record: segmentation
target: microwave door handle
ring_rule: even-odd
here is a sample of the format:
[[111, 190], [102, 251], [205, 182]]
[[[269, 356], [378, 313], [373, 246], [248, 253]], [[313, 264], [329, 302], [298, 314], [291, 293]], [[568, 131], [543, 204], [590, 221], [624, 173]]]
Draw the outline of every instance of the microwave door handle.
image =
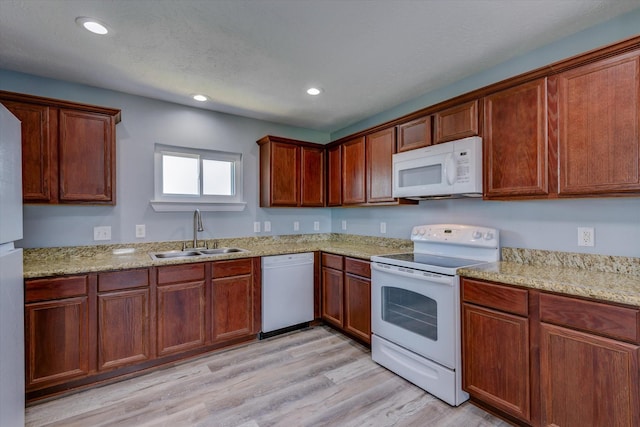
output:
[[448, 153], [445, 158], [444, 163], [444, 174], [448, 185], [452, 185], [456, 182], [457, 178], [456, 162], [452, 153]]

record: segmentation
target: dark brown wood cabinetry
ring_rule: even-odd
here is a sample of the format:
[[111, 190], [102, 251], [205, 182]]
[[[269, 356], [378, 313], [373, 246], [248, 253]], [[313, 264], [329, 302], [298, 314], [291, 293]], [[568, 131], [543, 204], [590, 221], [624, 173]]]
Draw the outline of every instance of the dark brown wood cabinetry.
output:
[[462, 291], [462, 329], [463, 388], [472, 396], [519, 419], [530, 422], [531, 392], [530, 385], [529, 332], [527, 291], [494, 284], [484, 283], [465, 279]]
[[98, 356], [98, 370], [107, 370], [151, 359], [150, 332], [150, 302], [149, 269], [138, 269], [98, 274], [97, 316], [98, 332], [97, 348]]
[[574, 427], [607, 425], [634, 426], [640, 424], [640, 309], [587, 300], [477, 280], [462, 279], [462, 328], [463, 386], [475, 402], [491, 409], [516, 422], [534, 426], [553, 426]]
[[366, 136], [366, 165], [367, 187], [367, 196], [366, 201], [370, 203], [391, 202], [395, 201], [392, 194], [392, 156], [396, 151], [396, 147], [395, 128], [388, 128]]
[[272, 136], [266, 136], [256, 142], [260, 145], [260, 207], [321, 207], [325, 205], [325, 183], [324, 146], [316, 144]]
[[402, 152], [425, 147], [432, 144], [432, 116], [426, 116], [411, 121], [407, 123], [403, 123], [397, 126], [397, 151]]
[[0, 91], [0, 101], [22, 121], [23, 187], [23, 199], [25, 203], [115, 204], [116, 171], [115, 166], [115, 126], [120, 120], [120, 110], [106, 108], [8, 92]]
[[260, 281], [255, 279], [255, 272], [260, 269], [259, 258], [223, 261], [214, 262], [212, 268], [212, 339], [218, 341], [258, 334], [260, 330]]
[[92, 368], [91, 361], [90, 340], [96, 336], [90, 336], [89, 323], [89, 278], [85, 275], [58, 278], [30, 280], [25, 285], [25, 330], [26, 386], [27, 390], [35, 390], [88, 376]]
[[26, 376], [27, 400], [33, 400], [137, 372], [229, 345], [256, 338], [261, 328], [260, 258], [243, 259], [173, 265], [70, 276], [26, 280], [25, 320]]
[[327, 148], [327, 206], [342, 206], [342, 149], [340, 145], [338, 145]]
[[549, 192], [548, 180], [549, 176], [548, 165], [546, 79], [543, 78], [492, 94], [484, 98], [484, 168], [485, 198], [494, 198], [522, 196], [546, 196]]
[[477, 135], [479, 134], [478, 117], [478, 101], [475, 100], [458, 105], [437, 112], [434, 116], [435, 126], [435, 144]]
[[370, 324], [371, 308], [370, 262], [338, 255], [323, 253], [322, 258], [322, 319], [332, 325], [363, 342], [370, 344], [371, 340], [371, 328]]
[[592, 195], [633, 191], [640, 191], [640, 53], [636, 51], [627, 54], [605, 59], [557, 74], [557, 124], [559, 167], [559, 195]]
[[341, 145], [342, 155], [341, 153], [342, 165], [341, 169], [342, 175], [342, 205], [353, 205], [366, 203], [366, 146], [364, 137], [359, 137], [345, 142]]

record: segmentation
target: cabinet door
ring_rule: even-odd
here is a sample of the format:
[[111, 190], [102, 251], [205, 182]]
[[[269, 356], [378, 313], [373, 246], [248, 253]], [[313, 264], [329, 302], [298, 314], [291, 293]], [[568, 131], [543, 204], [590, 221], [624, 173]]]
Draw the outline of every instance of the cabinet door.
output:
[[322, 319], [341, 328], [343, 325], [343, 289], [344, 285], [343, 280], [343, 272], [339, 270], [323, 267], [322, 270]]
[[57, 197], [57, 181], [56, 150], [55, 130], [57, 126], [57, 109], [46, 106], [8, 101], [2, 103], [21, 121], [22, 141], [22, 170], [23, 198], [24, 202], [47, 202]]
[[470, 102], [446, 109], [435, 114], [435, 144], [467, 137], [478, 135], [478, 101], [476, 100]]
[[145, 288], [126, 291], [110, 292], [98, 295], [98, 369], [106, 370], [137, 362], [148, 360], [150, 356], [149, 351], [149, 290]]
[[301, 206], [308, 207], [322, 207], [325, 203], [325, 197], [324, 190], [325, 186], [324, 171], [324, 148], [314, 148], [301, 146], [301, 172], [300, 176], [301, 196]]
[[115, 137], [114, 133], [115, 123], [111, 116], [95, 113], [63, 109], [59, 110], [59, 198], [61, 202], [85, 202], [115, 204]]
[[487, 197], [536, 196], [548, 194], [548, 163], [546, 89], [546, 79], [543, 78], [487, 96], [484, 100], [485, 125], [483, 142], [485, 150], [485, 193]]
[[386, 202], [393, 201], [392, 190], [392, 156], [395, 152], [395, 128], [390, 128], [366, 136], [366, 160], [367, 182], [367, 203]]
[[529, 326], [527, 318], [478, 307], [464, 303], [463, 307], [462, 338], [463, 389], [471, 395], [488, 404], [522, 420], [529, 421], [531, 416], [530, 412], [531, 396], [529, 350]]
[[546, 426], [578, 427], [593, 426], [640, 426], [640, 366], [638, 360], [640, 353], [638, 346], [542, 323], [540, 344], [542, 424]]
[[397, 152], [402, 152], [424, 147], [428, 146], [432, 144], [432, 125], [431, 127], [432, 116], [427, 116], [397, 126]]
[[88, 312], [88, 301], [87, 296], [45, 302], [25, 304], [25, 311], [26, 328], [25, 332], [26, 348], [26, 385], [28, 391], [86, 376], [89, 372], [89, 350], [88, 327], [89, 323]]
[[637, 52], [586, 65], [558, 75], [559, 176], [559, 194], [566, 195], [611, 193], [640, 190], [640, 104], [640, 59]]
[[271, 142], [271, 156], [270, 160], [271, 164], [270, 169], [271, 173], [270, 192], [270, 206], [298, 206], [300, 201], [300, 147], [296, 145], [276, 142]]
[[243, 276], [236, 276], [213, 280], [212, 298], [213, 340], [221, 340], [250, 335], [253, 333], [253, 301], [252, 294], [253, 282], [251, 274]]
[[345, 301], [345, 329], [367, 343], [371, 343], [371, 281], [365, 278], [346, 273], [344, 277]]
[[327, 167], [328, 192], [327, 203], [328, 206], [340, 206], [342, 203], [342, 161], [341, 156], [342, 150], [340, 145], [331, 147], [327, 151], [327, 158], [328, 156]]
[[366, 191], [365, 187], [366, 183], [365, 160], [366, 159], [365, 144], [365, 137], [360, 137], [348, 141], [342, 144], [342, 202], [344, 205], [353, 204], [362, 204], [366, 202]]
[[201, 346], [205, 344], [205, 281], [179, 283], [170, 285], [158, 286], [157, 291], [157, 343], [159, 356], [176, 353]]

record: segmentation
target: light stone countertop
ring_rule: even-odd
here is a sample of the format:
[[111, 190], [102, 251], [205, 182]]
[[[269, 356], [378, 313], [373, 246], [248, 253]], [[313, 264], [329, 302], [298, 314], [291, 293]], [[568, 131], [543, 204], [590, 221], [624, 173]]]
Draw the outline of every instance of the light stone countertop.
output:
[[[118, 270], [156, 266], [257, 257], [314, 251], [320, 251], [369, 260], [370, 256], [413, 251], [413, 246], [411, 240], [337, 234], [295, 235], [253, 238], [217, 239], [218, 247], [237, 247], [249, 251], [245, 252], [187, 258], [153, 260], [148, 253], [182, 249], [182, 241], [133, 244], [103, 245], [72, 247], [25, 249], [24, 264], [24, 279]], [[112, 251], [126, 248], [135, 249], [132, 253], [117, 255]]]
[[[216, 239], [219, 247], [237, 247], [248, 250], [248, 252], [190, 258], [154, 260], [147, 253], [181, 249], [182, 241], [51, 248], [25, 249], [24, 266], [24, 275], [26, 279], [147, 267], [276, 255], [314, 251], [320, 251], [368, 260], [371, 256], [414, 251], [410, 240], [331, 233], [322, 234], [240, 238], [234, 239]], [[640, 258], [620, 257], [510, 248], [502, 248], [502, 261], [457, 270], [461, 276], [612, 302], [640, 307]], [[135, 252], [114, 256], [113, 250], [131, 248]]]
[[502, 253], [503, 261], [459, 269], [458, 273], [464, 277], [493, 281], [513, 285], [618, 303], [626, 304], [640, 308], [640, 258], [620, 257], [519, 249], [503, 248]]

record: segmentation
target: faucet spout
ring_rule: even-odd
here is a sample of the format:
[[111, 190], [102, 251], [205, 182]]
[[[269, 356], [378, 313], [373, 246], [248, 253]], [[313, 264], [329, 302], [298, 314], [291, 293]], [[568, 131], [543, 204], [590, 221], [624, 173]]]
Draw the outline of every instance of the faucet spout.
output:
[[200, 232], [204, 231], [204, 228], [202, 222], [201, 213], [199, 209], [194, 210], [193, 225], [193, 248], [195, 249], [197, 246], [197, 233]]

